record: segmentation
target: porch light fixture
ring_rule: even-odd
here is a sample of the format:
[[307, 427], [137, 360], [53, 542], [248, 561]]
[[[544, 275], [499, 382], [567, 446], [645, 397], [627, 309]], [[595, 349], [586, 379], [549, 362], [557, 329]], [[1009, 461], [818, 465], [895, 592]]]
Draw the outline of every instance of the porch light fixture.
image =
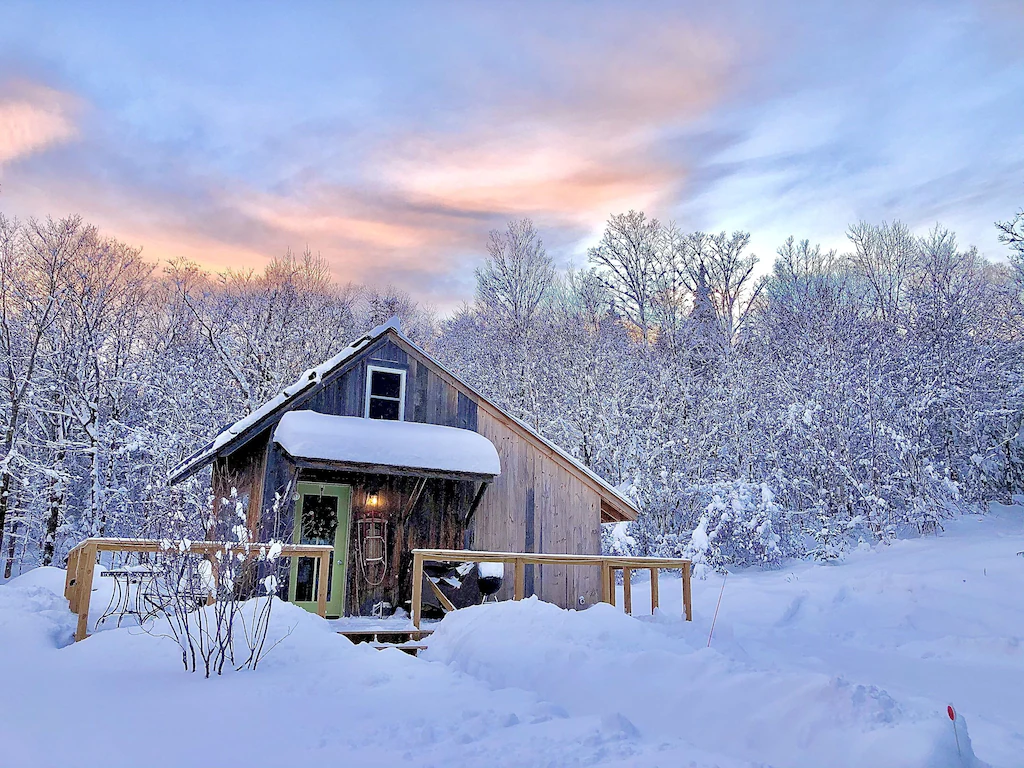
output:
[[375, 508], [379, 506], [380, 501], [378, 493], [369, 493], [366, 498], [366, 505], [371, 508]]

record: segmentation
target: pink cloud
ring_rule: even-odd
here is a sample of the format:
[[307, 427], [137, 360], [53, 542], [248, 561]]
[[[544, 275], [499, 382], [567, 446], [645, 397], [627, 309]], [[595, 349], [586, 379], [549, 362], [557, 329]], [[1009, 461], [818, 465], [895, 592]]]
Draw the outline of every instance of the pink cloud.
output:
[[75, 100], [67, 94], [39, 85], [27, 83], [10, 83], [0, 89], [0, 165], [44, 150], [49, 146], [69, 141], [76, 136], [77, 131], [71, 115]]

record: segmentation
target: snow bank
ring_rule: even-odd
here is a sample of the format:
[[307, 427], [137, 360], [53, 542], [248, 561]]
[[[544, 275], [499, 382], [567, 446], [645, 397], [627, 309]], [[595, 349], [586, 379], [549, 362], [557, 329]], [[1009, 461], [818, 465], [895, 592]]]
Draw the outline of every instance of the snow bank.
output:
[[13, 657], [63, 647], [73, 642], [76, 620], [63, 596], [65, 571], [57, 568], [45, 567], [34, 569], [10, 581], [0, 589], [0, 648], [3, 654]]
[[496, 688], [524, 688], [564, 707], [571, 713], [627, 720], [646, 738], [681, 738], [701, 749], [722, 751], [733, 758], [806, 768], [880, 765], [919, 768], [976, 766], [965, 723], [961, 720], [960, 745], [965, 757], [960, 759], [950, 722], [928, 702], [894, 700], [886, 691], [822, 674], [759, 669], [706, 648], [697, 647], [658, 631], [656, 626], [638, 621], [607, 605], [597, 605], [584, 612], [565, 611], [534, 600], [484, 605], [447, 615], [431, 637], [427, 657], [482, 680]]
[[[21, 633], [0, 635], [0, 680], [18, 696], [0, 719], [1, 764], [29, 768], [75, 765], [102, 765], [106, 768], [174, 768], [195, 763], [198, 754], [209, 762], [255, 768], [324, 761], [368, 768], [406, 765], [562, 766], [567, 765], [642, 766], [689, 764], [695, 768], [748, 768], [745, 763], [718, 759], [689, 748], [665, 751], [661, 745], [643, 743], [627, 722], [569, 715], [561, 708], [524, 691], [492, 691], [487, 685], [438, 664], [428, 664], [397, 651], [378, 651], [336, 635], [328, 622], [289, 604], [275, 603], [269, 638], [277, 644], [255, 672], [245, 671], [210, 680], [183, 672], [176, 643], [131, 627], [101, 632], [59, 651], [46, 630], [62, 615], [70, 639], [71, 615], [55, 594], [42, 586], [0, 586], [0, 626]], [[45, 647], [45, 656], [30, 650]]]
[[274, 441], [295, 458], [405, 467], [427, 470], [493, 475], [501, 474], [500, 461], [494, 445], [485, 437], [473, 431], [431, 424], [327, 415], [311, 411], [295, 411], [284, 414], [274, 432]]

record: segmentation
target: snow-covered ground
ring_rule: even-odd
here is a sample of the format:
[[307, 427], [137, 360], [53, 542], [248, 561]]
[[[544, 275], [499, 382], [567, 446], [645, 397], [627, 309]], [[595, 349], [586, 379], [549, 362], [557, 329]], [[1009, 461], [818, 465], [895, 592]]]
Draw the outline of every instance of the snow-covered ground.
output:
[[[679, 620], [679, 579], [661, 578], [661, 615], [632, 619], [603, 604], [578, 613], [533, 601], [485, 605], [457, 612], [440, 623], [421, 659], [350, 644], [327, 623], [285, 603], [275, 607], [273, 633], [284, 638], [258, 669], [209, 680], [182, 672], [175, 644], [130, 628], [100, 632], [83, 643], [68, 645], [74, 622], [62, 597], [64, 571], [38, 568], [0, 588], [0, 672], [7, 698], [0, 724], [0, 766], [176, 766], [196, 764], [275, 766], [317, 759], [333, 765], [646, 766], [909, 766], [916, 768], [991, 764], [1000, 768], [1024, 767], [1024, 556], [1024, 510], [996, 508], [986, 517], [966, 517], [949, 524], [944, 534], [853, 553], [842, 565], [790, 564], [780, 571], [730, 574], [710, 649], [706, 645], [722, 578], [694, 582], [694, 623]], [[635, 613], [648, 612], [649, 583], [636, 579], [632, 589]], [[945, 710], [950, 702], [959, 710], [959, 748]]]

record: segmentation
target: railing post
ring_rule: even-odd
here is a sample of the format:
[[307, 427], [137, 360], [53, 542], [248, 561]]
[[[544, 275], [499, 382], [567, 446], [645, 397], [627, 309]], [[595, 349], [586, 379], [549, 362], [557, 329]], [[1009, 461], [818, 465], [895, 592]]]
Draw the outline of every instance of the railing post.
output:
[[615, 566], [608, 562], [607, 567], [608, 589], [609, 604], [614, 607], [616, 604], [616, 595], [615, 570]]
[[686, 621], [692, 621], [691, 580], [690, 582], [691, 570], [691, 563], [687, 561], [683, 565], [682, 576], [683, 605]]
[[651, 588], [651, 610], [652, 616], [654, 615], [659, 606], [659, 569], [655, 567], [650, 568]]
[[86, 540], [80, 554], [77, 570], [77, 594], [76, 605], [78, 616], [75, 637], [76, 642], [85, 639], [88, 635], [88, 624], [93, 578], [97, 551], [96, 544]]
[[77, 546], [69, 552], [66, 578], [65, 595], [69, 602], [69, 607], [72, 612], [77, 614], [77, 600], [78, 568], [80, 560], [81, 549]]
[[631, 567], [623, 567], [624, 589], [624, 610], [626, 614], [631, 615], [632, 609], [631, 582]]
[[525, 562], [520, 558], [516, 558], [514, 562], [515, 566], [514, 577], [514, 600], [519, 601], [525, 597]]
[[416, 629], [420, 629], [420, 624], [422, 608], [423, 556], [417, 552], [413, 552], [413, 558], [412, 577], [413, 581], [412, 588], [411, 611], [413, 624]]
[[608, 565], [606, 561], [602, 561], [600, 568], [601, 590], [601, 601], [605, 603], [609, 603], [608, 592], [609, 587], [608, 580]]
[[321, 551], [318, 558], [319, 573], [318, 577], [317, 608], [318, 615], [323, 618], [326, 617], [327, 603], [327, 599], [330, 577], [330, 558], [327, 552]]
[[[208, 593], [206, 601], [206, 606], [211, 606], [215, 604], [217, 598], [217, 594], [219, 590], [219, 562], [214, 551], [208, 557], [211, 567], [211, 578], [212, 592]], [[230, 557], [230, 553], [224, 555]]]

